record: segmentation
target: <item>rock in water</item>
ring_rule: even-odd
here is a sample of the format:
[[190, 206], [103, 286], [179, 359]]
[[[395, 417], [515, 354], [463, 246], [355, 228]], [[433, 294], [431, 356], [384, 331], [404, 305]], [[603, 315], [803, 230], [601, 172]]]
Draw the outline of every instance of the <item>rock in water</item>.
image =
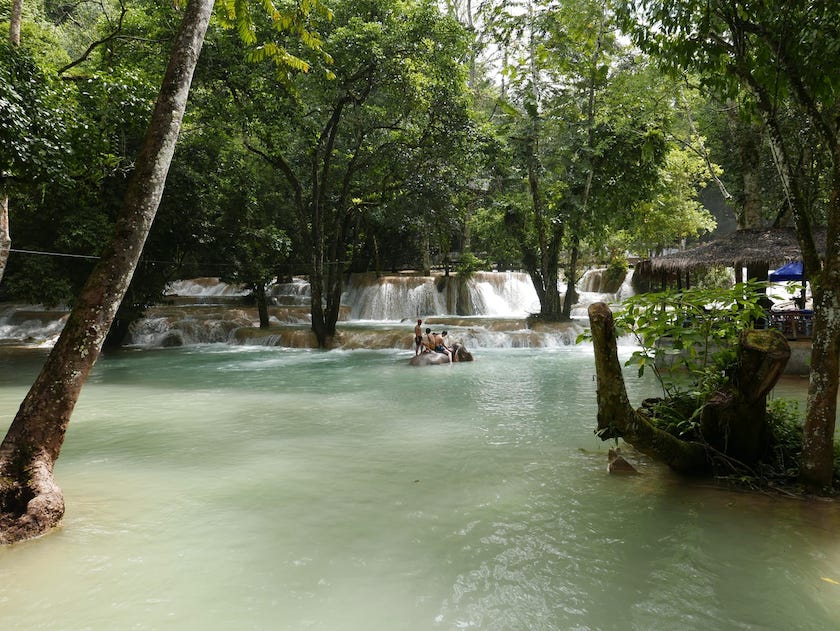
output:
[[623, 456], [619, 448], [609, 448], [608, 453], [608, 465], [607, 469], [609, 473], [626, 474], [637, 474], [638, 472]]

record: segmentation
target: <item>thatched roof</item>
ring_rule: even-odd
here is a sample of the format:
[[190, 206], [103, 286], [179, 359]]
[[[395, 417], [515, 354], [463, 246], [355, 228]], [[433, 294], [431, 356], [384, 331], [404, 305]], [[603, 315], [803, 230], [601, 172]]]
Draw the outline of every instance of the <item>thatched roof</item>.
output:
[[[652, 271], [675, 272], [721, 266], [731, 267], [766, 264], [772, 269], [790, 261], [802, 259], [801, 252], [795, 232], [793, 228], [771, 228], [767, 229], [742, 229], [685, 251], [652, 258], [650, 262]], [[824, 238], [822, 243], [818, 243], [818, 248], [824, 251]]]

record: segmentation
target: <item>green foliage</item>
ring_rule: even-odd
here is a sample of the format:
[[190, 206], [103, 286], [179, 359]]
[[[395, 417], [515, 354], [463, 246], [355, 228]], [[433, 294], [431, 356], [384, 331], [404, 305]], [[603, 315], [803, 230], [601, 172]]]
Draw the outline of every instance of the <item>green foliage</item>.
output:
[[636, 295], [626, 300], [614, 318], [618, 332], [632, 335], [640, 346], [627, 361], [627, 365], [637, 366], [640, 377], [649, 368], [654, 371], [666, 391], [675, 388], [675, 382], [666, 384], [662, 376], [664, 368], [682, 367], [697, 378], [695, 384], [703, 391], [709, 391], [710, 379], [715, 380], [734, 359], [740, 332], [753, 326], [754, 322], [765, 315], [761, 302], [765, 296], [766, 283], [750, 282], [737, 284], [731, 289], [697, 289]]
[[[317, 25], [321, 21], [329, 22], [334, 17], [330, 8], [320, 0], [308, 0], [290, 3], [276, 3], [271, 0], [217, 0], [215, 13], [219, 22], [225, 27], [234, 29], [240, 38], [250, 49], [247, 58], [252, 62], [270, 61], [276, 67], [278, 80], [289, 90], [294, 90], [293, 77], [296, 72], [309, 72], [311, 65], [303, 56], [306, 52], [296, 52], [294, 48], [302, 45], [303, 50], [319, 54], [322, 61], [329, 65], [333, 59], [325, 50], [323, 40]], [[330, 70], [325, 73], [328, 78], [335, 78]]]
[[31, 304], [44, 304], [49, 307], [64, 306], [72, 304], [75, 293], [74, 288], [66, 277], [66, 270], [62, 270], [63, 261], [41, 256], [24, 258], [21, 262], [20, 272], [6, 279], [6, 291], [18, 300]]
[[700, 272], [696, 272], [693, 279], [694, 286], [698, 289], [731, 289], [734, 283], [734, 278], [731, 269], [721, 266], [714, 266]]
[[616, 257], [611, 260], [606, 270], [605, 274], [606, 278], [610, 284], [618, 283], [625, 278], [629, 267], [626, 257]]
[[456, 267], [456, 271], [460, 279], [465, 280], [469, 279], [475, 272], [486, 268], [486, 263], [471, 252], [463, 252], [460, 256]]
[[0, 45], [0, 136], [3, 140], [0, 144], [0, 186], [4, 185], [5, 178], [11, 176], [18, 180], [32, 180], [46, 178], [60, 178], [63, 174], [61, 167], [63, 157], [70, 151], [67, 142], [72, 114], [68, 109], [69, 102], [64, 99], [61, 86], [56, 84], [38, 67], [30, 53], [25, 49], [13, 47], [4, 40]]
[[711, 231], [716, 227], [716, 221], [698, 200], [699, 191], [706, 186], [708, 178], [707, 166], [699, 154], [691, 149], [671, 146], [660, 168], [657, 180], [649, 197], [641, 200], [633, 207], [637, 217], [632, 221], [633, 246], [639, 251], [660, 251], [664, 248]]
[[803, 421], [798, 402], [789, 399], [777, 398], [768, 401], [767, 412], [767, 419], [769, 432], [768, 443], [768, 453], [763, 460], [765, 464], [764, 475], [771, 475], [795, 479], [798, 474], [801, 460], [803, 432]]

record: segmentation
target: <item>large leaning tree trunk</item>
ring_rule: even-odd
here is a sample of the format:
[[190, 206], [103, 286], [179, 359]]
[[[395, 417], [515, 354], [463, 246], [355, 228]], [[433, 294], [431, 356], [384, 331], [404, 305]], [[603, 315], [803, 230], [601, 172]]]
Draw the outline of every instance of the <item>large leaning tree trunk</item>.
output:
[[107, 333], [134, 272], [159, 204], [187, 102], [190, 85], [213, 7], [213, 0], [190, 0], [186, 7], [181, 29], [174, 46], [140, 155], [111, 239], [78, 298], [60, 337], [20, 407], [0, 447], [0, 543], [9, 543], [40, 535], [57, 524], [64, 513], [63, 494], [53, 479], [53, 469], [60, 452], [72, 412], [82, 387], [98, 356]]
[[644, 407], [636, 410], [630, 405], [617, 353], [616, 334], [612, 313], [605, 303], [595, 303], [588, 308], [595, 356], [597, 384], [597, 435], [604, 440], [622, 438], [640, 451], [663, 462], [682, 474], [700, 475], [711, 473], [717, 461], [751, 465], [759, 460], [767, 446], [766, 397], [779, 378], [790, 356], [790, 348], [782, 335], [776, 330], [761, 331], [751, 330], [742, 332], [739, 342], [739, 361], [729, 389], [716, 392], [704, 405], [700, 418], [700, 435], [686, 441], [654, 425]]

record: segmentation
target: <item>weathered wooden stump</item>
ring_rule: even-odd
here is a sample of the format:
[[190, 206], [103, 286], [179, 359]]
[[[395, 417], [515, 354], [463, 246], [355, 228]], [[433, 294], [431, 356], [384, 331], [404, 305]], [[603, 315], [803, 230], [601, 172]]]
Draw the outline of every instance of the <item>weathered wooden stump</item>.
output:
[[588, 308], [594, 348], [597, 382], [597, 434], [604, 440], [622, 438], [641, 452], [662, 461], [675, 470], [687, 474], [706, 474], [712, 470], [712, 454], [718, 454], [750, 465], [760, 457], [766, 445], [766, 396], [778, 380], [790, 355], [790, 349], [784, 337], [776, 330], [751, 330], [742, 332], [739, 343], [739, 360], [728, 388], [715, 393], [705, 403], [701, 416], [699, 438], [684, 440], [658, 427], [649, 420], [650, 411], [633, 409], [628, 399], [620, 362], [617, 353], [616, 336], [612, 313], [605, 303], [595, 303]]

